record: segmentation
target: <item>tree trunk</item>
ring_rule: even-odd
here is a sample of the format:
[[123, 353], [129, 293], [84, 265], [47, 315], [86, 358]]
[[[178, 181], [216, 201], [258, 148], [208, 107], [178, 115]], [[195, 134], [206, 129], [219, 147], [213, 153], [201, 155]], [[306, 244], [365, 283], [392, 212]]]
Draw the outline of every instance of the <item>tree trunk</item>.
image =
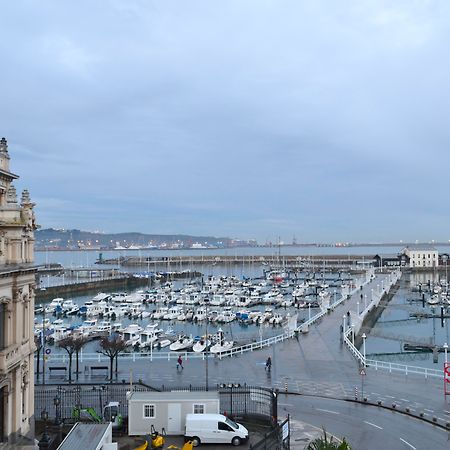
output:
[[40, 373], [40, 355], [41, 351], [40, 349], [36, 351], [37, 357], [37, 363], [36, 367], [37, 375], [37, 379], [39, 379]]
[[118, 358], [119, 354], [117, 354], [115, 358], [116, 360], [115, 369], [115, 373], [117, 379], [118, 369]]
[[79, 351], [76, 351], [76, 380], [78, 380], [79, 372]]
[[114, 360], [114, 356], [110, 357], [110, 382], [112, 382], [113, 378], [113, 368]]
[[73, 353], [70, 353], [69, 356], [69, 378], [68, 380], [70, 384], [72, 381], [72, 361]]

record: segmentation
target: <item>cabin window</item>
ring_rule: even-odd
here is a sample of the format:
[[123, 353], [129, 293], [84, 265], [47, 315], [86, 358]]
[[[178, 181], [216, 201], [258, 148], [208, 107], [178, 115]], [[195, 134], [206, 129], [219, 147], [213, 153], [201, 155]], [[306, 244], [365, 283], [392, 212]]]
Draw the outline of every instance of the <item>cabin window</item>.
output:
[[155, 418], [155, 405], [151, 404], [144, 404], [143, 407], [143, 412], [144, 418]]
[[194, 404], [193, 407], [193, 413], [196, 414], [204, 414], [205, 412], [205, 405], [203, 404]]
[[230, 426], [225, 423], [221, 422], [218, 423], [218, 428], [219, 430], [228, 431], [235, 431]]

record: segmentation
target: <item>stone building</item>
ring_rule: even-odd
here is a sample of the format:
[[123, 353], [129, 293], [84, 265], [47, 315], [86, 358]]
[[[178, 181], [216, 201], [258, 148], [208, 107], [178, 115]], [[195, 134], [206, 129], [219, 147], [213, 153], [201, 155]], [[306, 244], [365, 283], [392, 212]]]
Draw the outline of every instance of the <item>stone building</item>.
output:
[[35, 279], [36, 269], [33, 265], [34, 257], [34, 232], [36, 228], [33, 207], [28, 191], [24, 190], [19, 204], [13, 182], [18, 176], [10, 172], [8, 148], [6, 139], [2, 138], [0, 142], [0, 442], [7, 442], [7, 449], [13, 444], [27, 444], [34, 436], [34, 318]]
[[409, 259], [409, 267], [416, 268], [430, 268], [437, 267], [439, 262], [439, 255], [437, 250], [433, 247], [428, 246], [424, 245], [419, 245], [415, 246], [408, 246], [402, 251]]

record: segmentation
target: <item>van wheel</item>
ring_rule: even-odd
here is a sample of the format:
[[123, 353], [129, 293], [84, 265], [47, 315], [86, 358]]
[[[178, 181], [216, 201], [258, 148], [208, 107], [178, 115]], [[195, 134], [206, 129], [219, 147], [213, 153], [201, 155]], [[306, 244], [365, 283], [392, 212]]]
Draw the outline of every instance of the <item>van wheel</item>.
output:
[[238, 437], [234, 437], [231, 442], [233, 446], [239, 446], [241, 443], [241, 439]]
[[195, 436], [191, 439], [191, 440], [194, 447], [196, 447], [200, 445], [201, 443], [201, 441], [199, 437]]

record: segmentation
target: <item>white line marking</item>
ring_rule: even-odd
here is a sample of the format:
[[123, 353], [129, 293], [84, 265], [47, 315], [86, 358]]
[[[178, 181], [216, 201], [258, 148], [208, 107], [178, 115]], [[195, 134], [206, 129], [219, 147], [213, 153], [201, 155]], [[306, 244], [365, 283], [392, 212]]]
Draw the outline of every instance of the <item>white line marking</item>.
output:
[[293, 406], [293, 404], [285, 403], [278, 403], [278, 405], [283, 406]]
[[435, 411], [428, 409], [424, 408], [424, 410], [428, 412], [432, 413]]
[[364, 423], [365, 423], [379, 429], [383, 429], [383, 428], [377, 425], [367, 421], [364, 421]]
[[339, 412], [331, 411], [330, 410], [317, 408], [317, 410], [330, 413], [338, 415], [340, 414]]
[[400, 439], [400, 440], [411, 448], [415, 450], [416, 450], [416, 447], [415, 447], [405, 440], [401, 438]]
[[444, 414], [449, 415], [450, 415], [450, 411], [444, 410]]
[[409, 402], [409, 400], [401, 398], [399, 399], [405, 402]]
[[386, 395], [386, 397], [388, 397], [394, 399], [395, 397], [390, 395]]
[[374, 395], [380, 396], [383, 395], [375, 392], [372, 392], [373, 396]]

